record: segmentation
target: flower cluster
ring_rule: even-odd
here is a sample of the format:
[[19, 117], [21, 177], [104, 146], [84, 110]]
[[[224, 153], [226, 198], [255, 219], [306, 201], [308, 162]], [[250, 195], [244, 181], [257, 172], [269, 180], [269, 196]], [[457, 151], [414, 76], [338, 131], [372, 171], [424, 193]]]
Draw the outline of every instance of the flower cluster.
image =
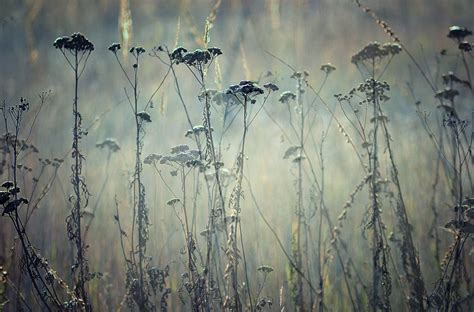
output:
[[[130, 48], [129, 52], [133, 54], [138, 57], [140, 55], [145, 52], [147, 51], [142, 47], [133, 47], [131, 48]], [[109, 49], [110, 51], [110, 46]]]
[[188, 52], [184, 47], [179, 47], [172, 51], [170, 56], [172, 61], [177, 64], [184, 63], [189, 66], [193, 66], [204, 65], [208, 64], [212, 59], [222, 54], [221, 49], [214, 47], [208, 48], [207, 50], [197, 49], [192, 52]]
[[464, 27], [454, 25], [450, 27], [449, 26], [449, 31], [447, 37], [453, 39], [460, 41], [462, 41], [466, 38], [464, 37], [470, 36], [472, 35], [472, 31]]
[[[374, 99], [374, 97], [381, 101], [386, 101], [390, 98], [384, 93], [390, 90], [390, 85], [385, 81], [379, 81], [372, 78], [368, 78], [365, 83], [361, 83], [356, 89], [359, 93], [364, 93], [366, 98], [368, 102], [372, 102]], [[355, 92], [352, 89], [351, 92]]]
[[458, 49], [465, 52], [471, 52], [473, 48], [473, 44], [465, 40], [465, 38], [472, 35], [472, 31], [464, 27], [456, 26], [454, 25], [449, 28], [449, 31], [447, 37], [452, 39], [458, 42]]
[[244, 96], [244, 98], [246, 98], [259, 95], [264, 93], [264, 90], [261, 88], [255, 83], [251, 81], [247, 80], [243, 80], [238, 84], [232, 85], [226, 90], [226, 94], [237, 96], [240, 95]]
[[[198, 135], [198, 136], [202, 133], [207, 133], [207, 129], [202, 125], [199, 125], [195, 126], [191, 129], [187, 130], [185, 134], [185, 137], [190, 137], [192, 135]], [[212, 129], [211, 130], [212, 132]]]
[[138, 112], [137, 115], [142, 121], [148, 122], [152, 122], [150, 114], [144, 111], [140, 111], [142, 112]]
[[289, 103], [290, 100], [294, 100], [296, 99], [296, 95], [293, 92], [289, 91], [285, 91], [280, 95], [279, 102], [284, 103]]
[[20, 99], [20, 103], [18, 105], [18, 109], [20, 109], [22, 111], [26, 111], [28, 110], [30, 105], [28, 101], [25, 98], [21, 97]]
[[152, 165], [156, 165], [156, 164], [162, 157], [162, 155], [157, 154], [153, 153], [145, 157], [144, 162], [144, 164]]
[[68, 50], [78, 52], [90, 52], [94, 50], [94, 46], [92, 42], [88, 40], [85, 36], [80, 33], [74, 33], [70, 36], [65, 36], [57, 38], [53, 44], [54, 47], [61, 50]]
[[181, 144], [171, 148], [170, 155], [165, 155], [165, 156], [157, 154], [151, 154], [144, 158], [144, 164], [154, 165], [158, 164], [174, 166], [177, 165], [181, 167], [200, 167], [204, 171], [204, 167], [200, 160], [200, 152], [197, 150], [190, 150], [188, 145]]
[[96, 147], [102, 149], [107, 148], [112, 152], [116, 152], [121, 149], [120, 148], [120, 147], [116, 140], [112, 138], [108, 138], [103, 141], [96, 144]]
[[118, 43], [115, 43], [111, 44], [108, 48], [108, 50], [114, 53], [118, 53], [116, 52], [118, 51], [121, 49], [121, 45]]
[[377, 42], [373, 42], [368, 44], [353, 56], [352, 57], [351, 62], [355, 64], [369, 60], [381, 59], [389, 55], [393, 56], [400, 53], [402, 49], [400, 45], [396, 43], [386, 43], [381, 45]]
[[324, 72], [326, 75], [327, 73], [327, 75], [336, 70], [336, 67], [334, 66], [330, 63], [326, 63], [326, 64], [321, 65], [320, 70]]
[[14, 187], [14, 183], [10, 181], [6, 181], [0, 186], [6, 190], [4, 191], [0, 191], [0, 203], [3, 207], [2, 215], [9, 214], [16, 210], [20, 205], [24, 204], [28, 204], [28, 200], [24, 198], [11, 199], [16, 197], [15, 195], [19, 194], [20, 190], [18, 187]]

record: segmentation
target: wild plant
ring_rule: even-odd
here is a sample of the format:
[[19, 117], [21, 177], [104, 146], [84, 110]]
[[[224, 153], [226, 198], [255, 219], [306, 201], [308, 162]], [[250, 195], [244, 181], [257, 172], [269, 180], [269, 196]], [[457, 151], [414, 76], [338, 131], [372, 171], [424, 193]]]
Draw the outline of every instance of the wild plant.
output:
[[[362, 285], [358, 272], [348, 252], [347, 247], [339, 236], [340, 231], [334, 226], [325, 201], [325, 169], [323, 151], [328, 131], [333, 119], [338, 120], [320, 94], [330, 73], [334, 71], [335, 67], [329, 63], [322, 65], [320, 69], [325, 75], [317, 91], [309, 82], [307, 71], [300, 72], [280, 58], [268, 52], [272, 56], [288, 67], [293, 73], [291, 77], [296, 80], [296, 94], [288, 91], [282, 93], [279, 100], [286, 108], [289, 124], [287, 128], [283, 126], [266, 110], [267, 115], [278, 127], [282, 132], [285, 138], [291, 145], [284, 154], [283, 159], [293, 159], [292, 163], [299, 169], [294, 182], [298, 199], [296, 207], [302, 207], [301, 213], [295, 213], [297, 219], [294, 233], [298, 233], [298, 227], [300, 230], [299, 241], [301, 241], [299, 249], [295, 239], [299, 235], [293, 235], [293, 257], [289, 256], [281, 243], [280, 246], [291, 266], [291, 274], [292, 295], [293, 301], [303, 309], [308, 306], [314, 309], [317, 304], [320, 311], [327, 309], [324, 299], [324, 287], [323, 274], [331, 258], [331, 248], [336, 251], [338, 263], [342, 267], [345, 283], [353, 309], [357, 309], [357, 305], [361, 305], [358, 293], [354, 298], [348, 267], [352, 268], [358, 278], [358, 283]], [[318, 112], [316, 105], [317, 100], [324, 104], [331, 114], [331, 118], [321, 136], [318, 144], [314, 137], [314, 129]], [[303, 281], [309, 285], [309, 306], [303, 299], [298, 303], [298, 290], [303, 288]], [[319, 208], [319, 224], [317, 241], [315, 244], [311, 228]], [[302, 189], [303, 181], [309, 178], [308, 194], [309, 200], [306, 208], [301, 203], [305, 195]], [[323, 223], [328, 223], [331, 244], [326, 249], [323, 235]], [[318, 290], [313, 285], [311, 274], [311, 267], [316, 259]], [[317, 168], [313, 161], [313, 156], [308, 145], [308, 140], [316, 152], [320, 173], [316, 172]], [[313, 90], [314, 98], [308, 102], [303, 99], [307, 89]], [[261, 216], [279, 242], [279, 239], [272, 227], [259, 210]], [[344, 261], [338, 242], [347, 254], [347, 260]], [[298, 266], [296, 259], [299, 254], [302, 260]], [[291, 129], [289, 134], [285, 128]], [[307, 252], [301, 252], [302, 248]], [[303, 174], [308, 177], [303, 178]]]
[[[211, 94], [206, 86], [206, 76], [211, 65], [222, 52], [219, 48], [209, 48], [205, 50], [198, 49], [189, 53], [185, 48], [179, 47], [170, 52], [167, 47], [159, 46], [156, 50], [156, 57], [161, 58], [158, 52], [163, 52], [167, 55], [168, 61], [161, 60], [170, 66], [179, 98], [185, 113], [190, 129], [186, 136], [194, 139], [198, 152], [199, 150], [200, 172], [212, 167], [215, 184], [215, 188], [211, 186], [209, 178], [205, 180], [209, 200], [208, 205], [209, 209], [208, 222], [206, 233], [207, 249], [201, 278], [195, 270], [192, 281], [202, 281], [188, 288], [205, 295], [197, 302], [198, 297], [193, 294], [193, 308], [197, 309], [201, 306], [207, 306], [211, 304], [209, 296], [213, 297], [216, 281], [213, 275], [212, 265], [218, 266], [220, 260], [214, 261], [212, 254], [216, 253], [216, 258], [220, 259], [218, 246], [219, 240], [217, 231], [218, 223], [224, 224], [220, 228], [227, 232], [225, 205], [224, 182], [221, 176], [222, 161], [215, 145], [211, 115]], [[202, 118], [202, 125], [193, 124], [187, 105], [182, 95], [179, 80], [174, 69], [176, 65], [186, 66], [201, 89], [198, 98], [199, 102], [203, 103]], [[187, 244], [197, 239], [186, 233], [189, 238]], [[197, 285], [205, 285], [206, 291], [198, 290]], [[201, 142], [201, 136], [205, 138]], [[217, 280], [220, 274], [216, 276]]]
[[[239, 153], [238, 153], [234, 168], [236, 181], [230, 195], [229, 202], [230, 221], [227, 242], [226, 255], [229, 261], [225, 270], [225, 275], [230, 283], [233, 291], [233, 296], [227, 296], [223, 306], [232, 310], [242, 311], [242, 305], [239, 292], [239, 285], [237, 273], [241, 250], [244, 263], [245, 276], [247, 288], [247, 294], [251, 309], [254, 307], [247, 272], [247, 265], [243, 242], [239, 248], [238, 245], [239, 232], [241, 243], [243, 241], [242, 236], [242, 229], [240, 220], [241, 206], [241, 198], [243, 194], [242, 185], [244, 174], [244, 169], [245, 149], [248, 130], [257, 113], [251, 117], [249, 113], [250, 105], [255, 104], [259, 95], [263, 95], [265, 91], [253, 82], [244, 80], [237, 85], [232, 85], [227, 89], [226, 93], [232, 96], [238, 103], [238, 105], [242, 105], [243, 113], [243, 130]], [[264, 86], [267, 90], [267, 94], [262, 102], [261, 107], [263, 107], [271, 92], [279, 89], [276, 85], [269, 83]]]
[[[22, 97], [19, 104], [7, 108], [5, 101], [1, 109], [6, 132], [2, 140], [4, 151], [10, 154], [8, 168], [11, 181], [4, 181], [1, 186], [0, 197], [0, 203], [3, 209], [1, 215], [9, 218], [18, 236], [22, 252], [19, 266], [22, 273], [27, 273], [33, 287], [33, 293], [43, 309], [47, 311], [85, 309], [86, 305], [85, 301], [78, 296], [76, 291], [71, 291], [66, 283], [50, 265], [46, 259], [40, 255], [37, 248], [33, 246], [26, 227], [32, 212], [37, 206], [30, 207], [30, 202], [22, 193], [18, 183], [20, 171], [26, 167], [19, 162], [31, 151], [37, 151], [36, 147], [19, 138], [23, 129], [23, 120], [30, 107], [30, 103]], [[20, 284], [16, 287], [17, 295], [17, 309], [21, 309], [20, 299], [24, 303], [21, 295]], [[52, 165], [57, 168], [61, 162], [55, 160]], [[64, 302], [63, 295], [67, 296], [68, 300]], [[14, 128], [10, 133], [9, 124]], [[33, 198], [34, 190], [28, 198]], [[7, 272], [2, 274], [7, 279]], [[20, 214], [22, 207], [25, 212]], [[42, 199], [35, 199], [37, 203]]]
[[110, 173], [109, 171], [111, 156], [119, 151], [120, 147], [118, 143], [114, 138], [108, 138], [100, 142], [96, 143], [96, 147], [102, 150], [106, 149], [106, 154], [105, 175], [104, 180], [97, 194], [97, 198], [95, 204], [90, 211], [87, 211], [90, 217], [85, 226], [84, 235], [86, 237], [89, 231], [91, 224], [94, 219], [96, 215], [97, 210], [103, 194], [109, 181], [109, 177]]
[[[131, 185], [133, 197], [133, 224], [131, 232], [130, 244], [132, 249], [127, 257], [125, 250], [123, 252], [127, 268], [126, 276], [127, 302], [131, 308], [137, 307], [139, 311], [147, 311], [157, 309], [152, 299], [152, 295], [161, 294], [160, 307], [163, 311], [167, 311], [167, 298], [170, 291], [165, 284], [165, 279], [168, 274], [168, 269], [163, 270], [150, 266], [150, 258], [147, 254], [147, 248], [149, 237], [149, 211], [146, 204], [145, 186], [143, 182], [143, 170], [142, 157], [143, 141], [146, 123], [152, 122], [151, 116], [147, 111], [151, 105], [153, 96], [157, 93], [162, 84], [160, 84], [145, 105], [143, 110], [139, 110], [139, 71], [141, 58], [145, 52], [144, 47], [132, 47], [129, 51], [133, 61], [132, 68], [132, 75], [128, 74], [117, 53], [121, 48], [120, 44], [114, 43], [107, 49], [113, 53], [122, 72], [134, 94], [130, 95], [125, 87], [125, 93], [132, 112], [135, 129], [135, 163]], [[116, 221], [118, 222], [123, 249], [123, 238], [126, 234], [121, 225], [117, 207]], [[135, 244], [135, 234], [138, 240]]]
[[[437, 232], [438, 212], [436, 205], [436, 189], [438, 185], [438, 179], [439, 162], [441, 162], [448, 178], [449, 188], [452, 193], [455, 218], [447, 223], [446, 227], [454, 232], [454, 239], [441, 263], [441, 276], [435, 286], [434, 290], [428, 298], [428, 306], [445, 311], [458, 309], [471, 300], [470, 289], [470, 279], [465, 268], [465, 258], [464, 245], [460, 243], [470, 235], [469, 230], [463, 231], [465, 222], [469, 223], [469, 217], [463, 216], [464, 210], [469, 209], [469, 200], [464, 198], [463, 179], [469, 181], [471, 194], [474, 188], [467, 158], [472, 152], [473, 134], [470, 138], [466, 128], [468, 123], [466, 119], [460, 118], [459, 105], [455, 105], [455, 99], [461, 94], [453, 87], [456, 85], [469, 88], [473, 96], [472, 77], [466, 56], [472, 49], [472, 44], [465, 38], [472, 35], [472, 31], [464, 27], [450, 26], [447, 36], [457, 44], [457, 50], [456, 57], [461, 60], [466, 79], [460, 78], [452, 72], [448, 72], [441, 77], [445, 88], [438, 91], [437, 83], [438, 77], [434, 77], [422, 67], [419, 62], [385, 21], [378, 17], [369, 7], [363, 6], [356, 0], [356, 5], [361, 8], [384, 30], [387, 35], [401, 46], [425, 81], [434, 93], [439, 103], [438, 107], [444, 112], [443, 117], [438, 119], [438, 135], [433, 132], [428, 122], [429, 115], [420, 108], [421, 101], [416, 101], [418, 115], [427, 134], [437, 150], [438, 158], [433, 189], [432, 209], [433, 213], [433, 220], [431, 232], [435, 239], [435, 257], [439, 260], [439, 248], [440, 240]], [[461, 299], [460, 290], [462, 276], [464, 278], [467, 294], [468, 295]], [[448, 52], [444, 48], [440, 54], [444, 58]], [[414, 94], [413, 88], [409, 85], [412, 95]], [[450, 144], [444, 144], [446, 139]]]
[[[372, 260], [373, 272], [371, 298], [372, 309], [390, 309], [391, 280], [389, 269], [389, 262], [391, 257], [386, 234], [386, 225], [382, 218], [382, 205], [381, 196], [386, 190], [388, 181], [381, 175], [379, 149], [385, 146], [388, 152], [391, 181], [395, 187], [394, 197], [395, 207], [401, 238], [399, 246], [401, 252], [403, 265], [410, 287], [410, 294], [408, 304], [411, 309], [423, 309], [424, 287], [417, 254], [413, 242], [410, 225], [407, 214], [391, 144], [391, 136], [387, 128], [388, 118], [383, 112], [381, 104], [389, 100], [387, 93], [390, 89], [388, 83], [379, 80], [396, 54], [400, 53], [401, 47], [397, 44], [387, 44], [381, 45], [375, 42], [369, 44], [352, 57], [352, 61], [358, 68], [362, 76], [369, 77], [366, 81], [350, 91], [348, 95], [336, 95], [342, 111], [353, 129], [361, 141], [362, 151], [358, 153], [358, 157], [366, 157], [367, 161], [364, 169], [371, 176], [368, 181], [371, 203], [367, 216], [365, 228], [372, 230]], [[367, 128], [368, 121], [373, 124], [371, 128]]]
[[73, 187], [74, 194], [70, 199], [72, 206], [71, 213], [66, 220], [67, 226], [68, 237], [75, 245], [76, 252], [72, 267], [75, 283], [75, 291], [78, 297], [85, 301], [87, 310], [91, 310], [86, 284], [91, 278], [86, 256], [87, 246], [83, 240], [83, 231], [81, 223], [85, 209], [88, 205], [89, 195], [90, 195], [82, 173], [82, 163], [85, 158], [80, 149], [80, 141], [88, 133], [82, 129], [82, 118], [79, 108], [78, 97], [79, 81], [86, 67], [89, 57], [94, 49], [94, 45], [86, 37], [79, 33], [75, 33], [70, 36], [58, 37], [52, 45], [61, 52], [74, 73], [74, 88], [73, 111], [74, 122], [73, 133], [72, 156], [74, 162], [72, 166], [71, 183]]
[[472, 198], [473, 186], [469, 160], [472, 154], [473, 135], [468, 133], [469, 122], [461, 117], [462, 107], [458, 98], [460, 94], [458, 88], [469, 88], [473, 96], [470, 70], [464, 53], [471, 51], [470, 44], [464, 39], [473, 34], [469, 29], [456, 26], [451, 26], [448, 33], [448, 37], [454, 40], [457, 45], [458, 56], [462, 61], [465, 71], [466, 79], [459, 78], [452, 72], [448, 72], [441, 77], [445, 88], [436, 92], [435, 96], [440, 103], [439, 107], [445, 112], [442, 122], [444, 133], [440, 132], [441, 136], [438, 140], [442, 139], [444, 134], [450, 145], [445, 150], [444, 146], [441, 153], [447, 161], [445, 167], [450, 183], [449, 187], [452, 195], [454, 217], [443, 226], [451, 231], [454, 237], [441, 262], [441, 275], [428, 301], [429, 305], [442, 311], [458, 310], [472, 301], [472, 294], [469, 274], [466, 268], [466, 259], [465, 244], [474, 230], [471, 220], [473, 216], [470, 212], [473, 204]]

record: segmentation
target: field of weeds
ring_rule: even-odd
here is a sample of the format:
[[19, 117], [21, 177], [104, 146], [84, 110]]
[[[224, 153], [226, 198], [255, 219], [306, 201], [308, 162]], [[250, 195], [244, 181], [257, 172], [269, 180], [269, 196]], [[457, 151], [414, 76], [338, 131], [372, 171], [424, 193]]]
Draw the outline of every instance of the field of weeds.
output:
[[472, 311], [474, 304], [474, 184], [473, 125], [474, 119], [473, 2], [469, 0], [398, 0], [389, 2], [348, 0], [203, 0], [193, 1], [83, 0], [0, 0], [0, 69], [0, 311]]

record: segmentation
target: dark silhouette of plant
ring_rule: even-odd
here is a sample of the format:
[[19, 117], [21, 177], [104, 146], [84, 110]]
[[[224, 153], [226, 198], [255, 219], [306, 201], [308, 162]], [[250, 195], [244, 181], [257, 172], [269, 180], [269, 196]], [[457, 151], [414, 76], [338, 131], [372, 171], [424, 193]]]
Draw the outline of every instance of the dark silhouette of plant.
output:
[[[127, 297], [131, 308], [135, 303], [140, 311], [148, 311], [157, 309], [151, 297], [159, 292], [161, 293], [161, 298], [160, 307], [163, 311], [167, 310], [167, 298], [170, 291], [166, 286], [165, 279], [168, 275], [168, 269], [162, 270], [150, 266], [150, 258], [147, 254], [147, 243], [149, 239], [149, 224], [148, 209], [146, 203], [145, 185], [143, 183], [143, 169], [142, 158], [143, 138], [145, 134], [145, 124], [152, 122], [151, 115], [145, 110], [149, 107], [153, 97], [161, 86], [161, 83], [145, 105], [144, 110], [140, 110], [138, 101], [139, 97], [139, 69], [141, 57], [145, 52], [144, 47], [132, 47], [129, 51], [133, 60], [133, 75], [130, 77], [119, 58], [117, 53], [121, 48], [120, 44], [114, 43], [107, 49], [114, 54], [119, 65], [133, 92], [132, 98], [125, 89], [126, 96], [132, 110], [135, 129], [135, 165], [133, 173], [132, 185], [133, 193], [133, 218], [134, 222], [137, 226], [136, 231], [138, 241], [135, 246], [134, 240], [135, 234], [134, 226], [132, 228], [132, 234], [130, 243], [133, 248], [129, 256], [124, 255], [127, 266]], [[116, 220], [119, 224], [121, 239], [125, 232], [121, 226], [117, 208]]]
[[105, 177], [101, 187], [97, 195], [96, 203], [89, 212], [90, 217], [85, 227], [84, 233], [84, 237], [86, 237], [89, 230], [92, 222], [95, 217], [96, 213], [98, 207], [102, 196], [109, 181], [109, 170], [110, 160], [113, 153], [117, 153], [120, 149], [118, 142], [112, 138], [108, 138], [100, 142], [96, 143], [96, 147], [102, 150], [106, 150], [107, 155], [105, 169]]
[[72, 167], [71, 183], [73, 184], [74, 195], [71, 199], [72, 205], [71, 214], [67, 219], [67, 228], [69, 240], [73, 241], [75, 245], [76, 253], [72, 269], [75, 281], [75, 292], [85, 303], [88, 311], [92, 309], [88, 298], [86, 283], [91, 279], [87, 259], [85, 255], [87, 247], [83, 239], [83, 234], [81, 222], [85, 208], [88, 204], [89, 192], [82, 174], [82, 163], [84, 156], [80, 149], [80, 141], [87, 134], [82, 127], [82, 117], [79, 111], [78, 96], [79, 81], [85, 69], [89, 57], [94, 48], [93, 43], [80, 33], [75, 33], [70, 36], [66, 36], [57, 38], [52, 46], [60, 50], [74, 73], [74, 89], [73, 112], [74, 122], [73, 133], [72, 156], [74, 163]]
[[[85, 302], [73, 292], [69, 288], [65, 282], [61, 279], [56, 271], [50, 266], [48, 261], [38, 253], [37, 249], [32, 244], [29, 236], [26, 230], [26, 221], [22, 220], [20, 213], [21, 208], [29, 207], [29, 200], [22, 196], [20, 188], [18, 185], [18, 171], [23, 167], [18, 162], [21, 152], [26, 153], [29, 149], [27, 143], [19, 139], [23, 124], [23, 119], [30, 107], [29, 101], [21, 97], [19, 104], [7, 108], [5, 101], [1, 109], [6, 131], [4, 145], [11, 153], [11, 163], [9, 166], [12, 172], [12, 181], [4, 181], [0, 186], [0, 204], [2, 208], [2, 216], [8, 217], [11, 221], [18, 236], [21, 246], [22, 251], [21, 260], [19, 264], [21, 271], [27, 273], [32, 283], [34, 289], [34, 293], [42, 304], [41, 307], [47, 311], [85, 309]], [[63, 302], [58, 290], [64, 291], [70, 301]], [[9, 132], [9, 123], [13, 124], [13, 132]], [[5, 271], [2, 275], [6, 278], [7, 274]], [[21, 296], [18, 289], [17, 288], [18, 296]], [[30, 216], [26, 211], [26, 217]], [[20, 305], [16, 307], [20, 310]]]

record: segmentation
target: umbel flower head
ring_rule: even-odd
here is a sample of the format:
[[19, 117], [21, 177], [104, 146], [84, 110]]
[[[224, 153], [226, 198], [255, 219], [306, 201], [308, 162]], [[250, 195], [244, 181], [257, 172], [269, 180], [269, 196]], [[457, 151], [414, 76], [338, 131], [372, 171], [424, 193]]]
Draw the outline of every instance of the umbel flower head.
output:
[[88, 40], [85, 36], [78, 32], [73, 34], [70, 36], [66, 36], [60, 37], [55, 40], [53, 44], [54, 47], [61, 50], [68, 50], [76, 52], [90, 52], [94, 50], [94, 46], [92, 42]]
[[[251, 81], [247, 80], [242, 80], [239, 84], [228, 86], [230, 87], [226, 90], [226, 94], [238, 96], [239, 95], [241, 95], [245, 98], [247, 98], [259, 95], [264, 93], [264, 90], [261, 88], [255, 83]], [[268, 89], [271, 90], [274, 88], [269, 86]]]
[[465, 37], [472, 35], [472, 31], [464, 27], [454, 25], [450, 27], [449, 26], [449, 31], [447, 37], [453, 39], [460, 41], [463, 41]]
[[206, 49], [208, 50], [197, 49], [192, 52], [188, 52], [185, 48], [181, 47], [177, 47], [177, 48], [173, 50], [170, 56], [172, 61], [177, 64], [184, 63], [189, 66], [193, 66], [204, 65], [208, 64], [212, 59], [222, 54], [221, 48], [213, 47]]
[[291, 100], [295, 100], [296, 99], [296, 95], [290, 91], [285, 91], [280, 95], [279, 102], [283, 103], [287, 103]]
[[118, 43], [112, 43], [108, 48], [108, 50], [114, 53], [114, 54], [121, 49], [121, 45]]
[[396, 43], [386, 43], [381, 45], [377, 42], [373, 42], [368, 44], [353, 56], [352, 57], [351, 62], [355, 64], [369, 60], [381, 59], [389, 55], [393, 56], [400, 53], [402, 49], [400, 45]]
[[330, 63], [326, 63], [326, 64], [321, 65], [320, 70], [327, 74], [328, 75], [332, 72], [336, 70], [336, 67]]
[[108, 138], [103, 141], [96, 144], [96, 147], [102, 149], [107, 148], [111, 151], [109, 152], [116, 152], [121, 149], [120, 148], [120, 147], [116, 140], [112, 138]]

